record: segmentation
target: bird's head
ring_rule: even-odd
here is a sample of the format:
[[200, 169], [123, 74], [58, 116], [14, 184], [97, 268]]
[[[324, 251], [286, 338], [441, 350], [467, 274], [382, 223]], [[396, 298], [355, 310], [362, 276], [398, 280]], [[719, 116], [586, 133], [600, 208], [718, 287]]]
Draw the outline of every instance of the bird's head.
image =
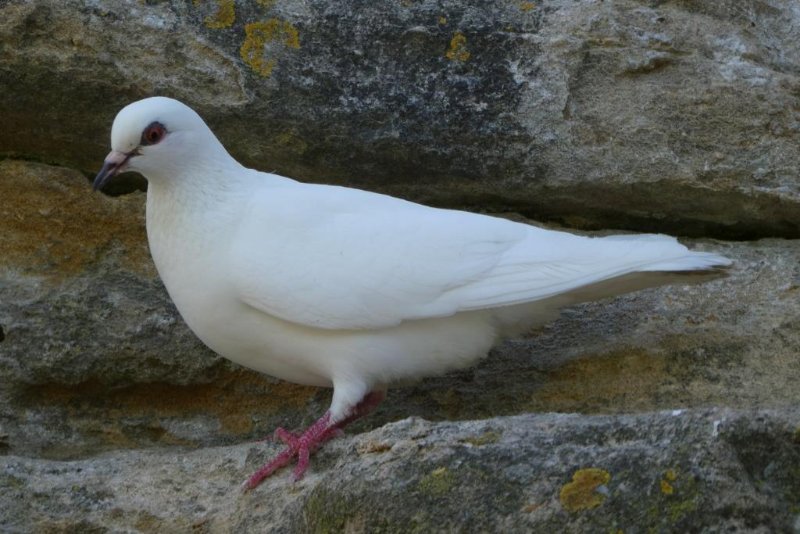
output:
[[118, 113], [113, 123], [111, 134], [111, 151], [106, 158], [103, 166], [93, 182], [94, 190], [100, 189], [116, 174], [126, 171], [137, 171], [149, 180], [157, 177], [173, 175], [192, 161], [223, 148], [198, 114], [188, 106], [174, 99], [163, 97], [152, 97], [129, 104]]

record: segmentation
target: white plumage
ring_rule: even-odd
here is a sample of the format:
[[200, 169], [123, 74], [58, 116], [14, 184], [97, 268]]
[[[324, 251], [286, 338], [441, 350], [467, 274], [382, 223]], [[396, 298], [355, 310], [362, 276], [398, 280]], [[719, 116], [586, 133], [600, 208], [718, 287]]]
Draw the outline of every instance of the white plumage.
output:
[[119, 112], [112, 129], [112, 151], [94, 185], [99, 187], [120, 170], [138, 171], [148, 179], [147, 232], [152, 255], [164, 284], [188, 325], [214, 351], [242, 365], [294, 382], [334, 387], [333, 403], [317, 434], [282, 435], [299, 457], [297, 476], [304, 471], [301, 439], [307, 435], [312, 446], [332, 437], [332, 431], [360, 414], [360, 403], [395, 380], [431, 375], [471, 364], [486, 353], [498, 340], [550, 319], [565, 305], [671, 282], [676, 276], [665, 272], [705, 270], [731, 264], [724, 256], [690, 251], [671, 237], [656, 235], [583, 237], [471, 213], [431, 208], [383, 195], [341, 187], [308, 184], [242, 167], [225, 150], [195, 111], [174, 100], [158, 97], [135, 102]]

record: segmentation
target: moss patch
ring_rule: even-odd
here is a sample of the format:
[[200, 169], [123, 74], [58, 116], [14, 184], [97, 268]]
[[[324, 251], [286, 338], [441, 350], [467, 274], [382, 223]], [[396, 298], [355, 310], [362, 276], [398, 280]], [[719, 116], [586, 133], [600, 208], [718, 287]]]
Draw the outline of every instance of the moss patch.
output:
[[348, 524], [355, 517], [357, 522], [360, 515], [356, 511], [357, 507], [351, 502], [340, 494], [323, 488], [314, 491], [305, 504], [303, 511], [306, 521], [308, 531], [317, 534], [325, 534], [337, 532], [345, 532]]
[[307, 142], [293, 130], [288, 130], [278, 135], [275, 140], [278, 146], [280, 146], [282, 150], [290, 152], [297, 155], [302, 155], [307, 151], [308, 146]]
[[444, 495], [449, 492], [455, 483], [455, 477], [453, 473], [445, 467], [440, 467], [423, 477], [418, 484], [418, 488], [421, 492], [434, 497]]
[[598, 487], [608, 483], [611, 479], [611, 474], [602, 469], [596, 468], [585, 468], [577, 471], [573, 474], [572, 481], [564, 485], [560, 491], [559, 498], [562, 505], [565, 509], [571, 512], [592, 509], [601, 505], [605, 501], [605, 496], [596, 491]]

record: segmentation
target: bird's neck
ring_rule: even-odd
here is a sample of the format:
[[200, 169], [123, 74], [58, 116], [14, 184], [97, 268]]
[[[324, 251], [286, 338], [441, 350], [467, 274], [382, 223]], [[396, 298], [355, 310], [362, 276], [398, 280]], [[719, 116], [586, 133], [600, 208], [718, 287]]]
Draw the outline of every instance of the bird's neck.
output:
[[232, 164], [207, 161], [200, 165], [188, 164], [170, 176], [148, 177], [146, 220], [147, 232], [151, 253], [162, 278], [168, 273], [180, 273], [180, 269], [174, 267], [194, 258], [215, 254], [213, 247], [230, 239], [225, 233], [236, 227], [229, 222], [239, 216], [238, 210], [250, 189], [247, 183], [249, 172], [234, 161], [235, 169]]

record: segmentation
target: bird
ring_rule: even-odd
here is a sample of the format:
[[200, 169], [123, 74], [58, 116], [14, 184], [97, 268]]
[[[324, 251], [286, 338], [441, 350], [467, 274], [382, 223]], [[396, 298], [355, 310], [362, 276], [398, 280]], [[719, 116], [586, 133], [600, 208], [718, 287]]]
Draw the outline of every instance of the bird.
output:
[[147, 178], [146, 231], [152, 259], [168, 293], [188, 326], [211, 350], [240, 365], [297, 384], [333, 388], [331, 404], [324, 414], [304, 431], [275, 430], [286, 447], [242, 484], [247, 491], [294, 461], [293, 480], [300, 480], [309, 468], [311, 454], [355, 420], [376, 409], [391, 384], [438, 375], [475, 364], [498, 343], [555, 319], [563, 307], [656, 286], [689, 281], [695, 275], [719, 273], [733, 262], [714, 252], [691, 251], [671, 236], [650, 234], [627, 234], [598, 237], [584, 236], [476, 213], [431, 207], [383, 194], [340, 186], [308, 183], [244, 167], [231, 156], [197, 112], [178, 100], [158, 95], [128, 104], [116, 114], [111, 130], [111, 149], [92, 185], [99, 191], [118, 173], [131, 170]]

